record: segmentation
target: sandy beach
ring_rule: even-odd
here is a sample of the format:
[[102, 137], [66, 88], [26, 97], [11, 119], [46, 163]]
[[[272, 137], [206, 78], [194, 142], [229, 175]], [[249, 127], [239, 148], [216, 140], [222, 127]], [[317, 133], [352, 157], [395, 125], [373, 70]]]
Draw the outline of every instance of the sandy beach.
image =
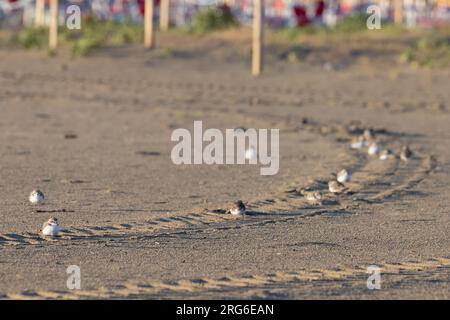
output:
[[[111, 298], [192, 299], [196, 298], [275, 299], [449, 299], [450, 253], [450, 151], [448, 147], [450, 115], [449, 69], [414, 68], [397, 62], [403, 44], [399, 39], [359, 41], [330, 45], [306, 43], [307, 50], [298, 63], [287, 59], [290, 47], [269, 42], [263, 77], [254, 80], [249, 73], [249, 33], [227, 33], [191, 39], [174, 34], [158, 35], [158, 48], [150, 52], [136, 46], [104, 49], [83, 58], [72, 59], [64, 50], [52, 57], [39, 50], [0, 49], [0, 298]], [[193, 129], [194, 120], [202, 120], [205, 128], [280, 128], [280, 165], [278, 175], [261, 176], [258, 165], [174, 165], [169, 156], [175, 143], [169, 139], [176, 128]], [[408, 162], [395, 159], [384, 161], [367, 155], [367, 151], [350, 149], [353, 128], [373, 128], [382, 146], [399, 153], [403, 145], [410, 145], [414, 155]], [[325, 184], [343, 167], [354, 172], [347, 194], [332, 195]], [[44, 239], [38, 234], [43, 222], [55, 215], [64, 229], [58, 239]], [[81, 290], [67, 290], [67, 266], [78, 265], [81, 271]], [[297, 190], [308, 187], [323, 192], [324, 200], [321, 206], [310, 205]], [[367, 289], [368, 265], [381, 267], [381, 290]], [[240, 218], [223, 213], [234, 200], [243, 199], [250, 214]], [[47, 196], [46, 204], [36, 207], [27, 202], [30, 191], [39, 187]]]

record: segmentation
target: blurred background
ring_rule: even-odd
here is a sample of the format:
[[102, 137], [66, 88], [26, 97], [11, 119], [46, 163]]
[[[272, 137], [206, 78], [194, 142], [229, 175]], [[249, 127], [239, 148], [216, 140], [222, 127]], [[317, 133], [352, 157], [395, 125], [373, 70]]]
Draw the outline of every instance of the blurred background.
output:
[[[386, 59], [386, 53], [403, 63], [410, 63], [416, 66], [447, 66], [450, 61], [450, 38], [449, 34], [450, 0], [377, 0], [371, 1], [353, 0], [264, 0], [264, 49], [265, 65], [271, 61], [306, 62], [318, 62], [329, 69], [335, 68], [332, 63], [344, 65], [363, 56], [373, 59]], [[187, 57], [192, 36], [206, 36], [202, 38], [205, 42], [223, 41], [240, 47], [231, 54], [227, 54], [228, 47], [222, 46], [218, 49], [225, 57], [241, 59], [248, 64], [254, 46], [251, 50], [254, 7], [252, 0], [153, 0], [153, 26], [158, 39], [156, 47], [161, 50], [159, 56]], [[56, 13], [59, 29], [57, 37], [59, 50], [66, 50], [73, 56], [85, 56], [101, 49], [137, 45], [144, 46], [144, 30], [145, 0], [59, 0]], [[52, 21], [51, 0], [0, 0], [0, 48], [38, 48], [45, 49], [49, 47], [49, 27]], [[81, 29], [71, 30], [65, 27], [68, 17], [73, 13], [67, 10], [72, 4], [80, 7]], [[368, 8], [372, 5], [377, 5], [381, 20], [381, 30], [369, 30], [366, 24], [371, 12]], [[320, 57], [328, 50], [334, 50], [334, 57]], [[197, 37], [195, 41], [207, 53], [206, 45]], [[193, 52], [192, 56], [198, 57], [200, 52]], [[347, 47], [354, 51], [342, 52]], [[45, 7], [39, 11], [39, 3]], [[168, 12], [162, 17], [161, 12]], [[371, 55], [375, 49], [377, 54]]]
[[[376, 0], [372, 1], [356, 0], [301, 0], [265, 0], [265, 23], [273, 28], [292, 27], [305, 27], [312, 26], [333, 28], [340, 22], [351, 16], [359, 14], [366, 14], [367, 6], [375, 4], [380, 7], [382, 18], [385, 22], [394, 22], [396, 0]], [[244, 25], [250, 25], [252, 20], [252, 0], [170, 0], [170, 25], [177, 27], [186, 27], [195, 24], [196, 17], [199, 13], [219, 7], [230, 13], [237, 23]], [[106, 20], [141, 23], [143, 19], [145, 0], [59, 0], [61, 20], [63, 20], [65, 13], [64, 8], [70, 5], [75, 4], [80, 6], [84, 18], [92, 18], [100, 20]], [[404, 20], [405, 25], [411, 27], [417, 26], [426, 27], [441, 25], [450, 22], [450, 0], [402, 0]], [[0, 19], [2, 27], [18, 27], [22, 25], [32, 25], [35, 17], [35, 0], [2, 0], [0, 8]], [[49, 24], [49, 11], [47, 7], [45, 23]], [[155, 10], [155, 19], [159, 21], [159, 10]], [[155, 8], [160, 7], [160, 0], [155, 0]]]

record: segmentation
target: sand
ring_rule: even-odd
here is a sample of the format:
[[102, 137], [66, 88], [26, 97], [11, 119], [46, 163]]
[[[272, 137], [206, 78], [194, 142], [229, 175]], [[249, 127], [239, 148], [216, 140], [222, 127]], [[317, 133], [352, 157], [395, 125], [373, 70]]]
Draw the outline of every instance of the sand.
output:
[[[291, 63], [275, 44], [270, 44], [263, 77], [253, 80], [249, 74], [248, 41], [223, 37], [178, 41], [177, 35], [160, 38], [159, 49], [149, 53], [137, 46], [104, 50], [86, 58], [71, 59], [64, 51], [53, 58], [40, 51], [0, 49], [0, 296], [6, 298], [246, 298], [306, 299], [449, 298], [448, 280], [450, 261], [449, 171], [450, 151], [448, 147], [450, 115], [449, 69], [434, 70], [416, 69], [396, 63], [398, 49], [371, 52], [363, 42], [311, 50], [300, 63]], [[172, 131], [177, 128], [193, 129], [193, 120], [202, 120], [205, 128], [280, 128], [280, 172], [274, 176], [260, 176], [259, 165], [174, 165], [170, 159]], [[381, 161], [349, 147], [349, 125], [357, 121], [360, 127], [375, 127], [382, 145], [397, 152], [408, 143], [415, 154], [411, 161]], [[354, 171], [349, 194], [330, 195], [322, 183], [343, 167]], [[62, 236], [52, 241], [40, 238], [38, 229], [51, 215], [61, 220]], [[326, 199], [322, 206], [311, 206], [294, 190], [310, 186], [323, 191]], [[242, 198], [251, 213], [242, 219], [221, 213], [229, 203]], [[81, 269], [81, 290], [68, 290], [66, 268], [75, 264]], [[381, 290], [367, 290], [367, 266], [381, 267]], [[28, 194], [37, 187], [47, 195], [47, 204], [37, 207], [28, 203]], [[323, 63], [331, 62], [337, 70], [324, 70]]]

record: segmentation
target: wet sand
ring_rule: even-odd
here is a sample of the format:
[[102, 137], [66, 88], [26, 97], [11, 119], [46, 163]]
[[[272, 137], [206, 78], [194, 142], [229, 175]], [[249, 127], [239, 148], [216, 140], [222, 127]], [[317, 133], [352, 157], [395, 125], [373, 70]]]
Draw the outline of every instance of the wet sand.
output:
[[[397, 52], [377, 53], [369, 52], [349, 58], [347, 50], [361, 50], [361, 44], [308, 54], [303, 62], [291, 63], [280, 52], [270, 49], [263, 78], [255, 80], [250, 77], [247, 42], [216, 38], [178, 43], [176, 52], [162, 49], [148, 52], [136, 47], [104, 50], [89, 57], [72, 60], [64, 53], [49, 58], [44, 52], [0, 49], [0, 195], [0, 296], [14, 298], [291, 298], [296, 299], [335, 298], [449, 298], [449, 175], [449, 69], [434, 70], [415, 69], [396, 63]], [[177, 128], [193, 129], [193, 120], [202, 120], [205, 128], [280, 128], [280, 172], [274, 176], [260, 176], [259, 165], [175, 166], [170, 159], [172, 131]], [[383, 161], [367, 156], [366, 151], [349, 149], [351, 123], [375, 128], [382, 145], [397, 152], [407, 143], [415, 153], [411, 161]], [[343, 167], [354, 171], [349, 194], [330, 195], [322, 183]], [[61, 237], [52, 242], [38, 237], [39, 227], [51, 216], [57, 216], [63, 228]], [[66, 289], [66, 269], [70, 264], [81, 267], [82, 291]], [[326, 200], [322, 206], [311, 206], [295, 190], [307, 187], [323, 191]], [[240, 219], [219, 212], [238, 198], [245, 202], [252, 214]], [[382, 290], [368, 290], [366, 269], [370, 264], [381, 267]], [[48, 199], [44, 206], [32, 207], [26, 198], [35, 187], [44, 191]], [[175, 45], [170, 37], [159, 42], [161, 48]], [[336, 70], [325, 70], [322, 64], [331, 60]]]

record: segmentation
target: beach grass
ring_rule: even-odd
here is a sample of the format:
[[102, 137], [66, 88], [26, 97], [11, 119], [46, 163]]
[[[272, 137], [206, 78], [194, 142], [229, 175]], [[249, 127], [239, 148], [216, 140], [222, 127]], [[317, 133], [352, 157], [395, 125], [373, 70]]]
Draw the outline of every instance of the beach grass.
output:
[[[62, 46], [68, 47], [74, 56], [86, 56], [94, 50], [101, 47], [110, 45], [115, 46], [142, 42], [143, 36], [143, 29], [140, 25], [127, 21], [122, 23], [111, 21], [107, 21], [85, 20], [82, 25], [82, 29], [78, 30], [70, 30], [66, 28], [61, 28], [59, 34], [59, 41]], [[48, 43], [48, 28], [27, 27], [16, 33], [12, 33], [8, 36], [3, 36], [2, 46], [18, 46], [27, 49], [39, 48], [38, 49], [46, 48]]]
[[400, 57], [400, 61], [418, 67], [438, 68], [445, 67], [450, 65], [450, 37], [435, 36], [431, 37], [423, 37], [414, 42], [411, 46], [402, 53]]
[[[418, 67], [441, 67], [450, 65], [450, 27], [446, 27], [434, 29], [408, 29], [384, 22], [380, 30], [369, 30], [366, 26], [367, 15], [355, 15], [340, 22], [333, 28], [311, 26], [300, 28], [292, 27], [273, 30], [268, 28], [266, 32], [266, 41], [268, 45], [279, 45], [305, 48], [310, 44], [331, 46], [340, 42], [363, 41], [369, 43], [376, 42], [381, 46], [387, 39], [391, 48], [393, 43], [399, 43], [399, 62]], [[120, 22], [95, 20], [91, 18], [83, 20], [81, 30], [70, 30], [66, 28], [60, 28], [59, 39], [60, 46], [68, 48], [73, 56], [86, 56], [102, 47], [141, 44], [143, 40], [143, 25], [128, 21]], [[231, 39], [251, 38], [251, 28], [240, 26], [231, 13], [225, 9], [220, 7], [201, 11], [195, 15], [191, 26], [182, 28], [171, 28], [168, 34], [172, 37], [219, 37], [222, 33]], [[48, 45], [48, 28], [27, 27], [15, 32], [1, 32], [0, 37], [0, 46], [10, 46], [31, 49], [45, 49]], [[299, 50], [290, 50], [289, 61], [299, 62]]]

